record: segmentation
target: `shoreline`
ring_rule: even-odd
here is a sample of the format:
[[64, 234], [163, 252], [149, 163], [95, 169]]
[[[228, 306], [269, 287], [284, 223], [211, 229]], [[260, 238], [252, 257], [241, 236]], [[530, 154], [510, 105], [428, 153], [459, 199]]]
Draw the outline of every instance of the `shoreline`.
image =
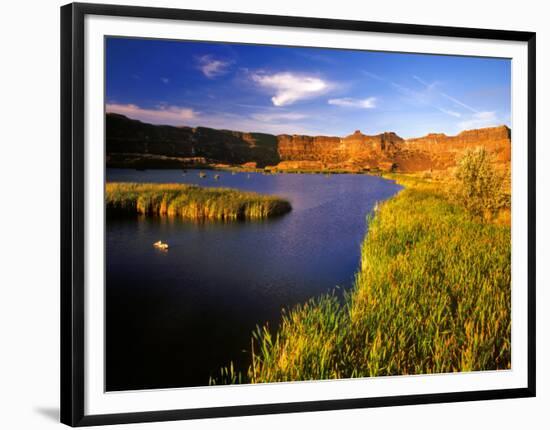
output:
[[363, 170], [329, 169], [319, 170], [309, 169], [285, 169], [281, 170], [277, 169], [257, 168], [244, 168], [239, 165], [226, 166], [212, 165], [197, 165], [182, 167], [175, 167], [171, 166], [161, 167], [154, 167], [138, 168], [133, 166], [107, 165], [106, 169], [125, 169], [138, 171], [157, 170], [174, 170], [187, 171], [191, 170], [196, 171], [215, 171], [241, 173], [255, 173], [267, 175], [290, 174], [305, 174], [336, 175], [340, 174], [363, 175], [381, 177], [391, 172], [375, 171], [373, 170], [369, 171]]
[[[424, 179], [416, 175], [386, 174], [383, 178], [392, 180], [405, 187], [391, 198], [383, 202], [372, 216], [361, 246], [361, 260], [353, 287], [346, 293], [345, 303], [341, 305], [333, 294], [325, 294], [283, 311], [279, 329], [275, 333], [265, 326], [257, 329], [253, 334], [254, 349], [251, 353], [251, 365], [246, 375], [235, 372], [232, 366], [220, 369], [216, 377], [211, 378], [211, 384], [276, 382], [467, 371], [509, 369], [511, 361], [510, 336], [510, 265], [510, 226], [473, 221], [460, 206], [448, 200], [441, 189], [442, 182]], [[478, 255], [486, 256], [481, 262]]]

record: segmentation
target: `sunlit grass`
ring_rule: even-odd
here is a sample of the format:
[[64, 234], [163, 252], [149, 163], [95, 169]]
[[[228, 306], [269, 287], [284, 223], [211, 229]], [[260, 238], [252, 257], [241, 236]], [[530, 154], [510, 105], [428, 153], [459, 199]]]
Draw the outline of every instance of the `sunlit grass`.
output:
[[210, 220], [231, 221], [251, 219], [263, 219], [284, 214], [290, 211], [291, 207], [289, 202], [276, 196], [269, 196], [225, 188], [209, 188], [183, 184], [117, 183], [106, 183], [106, 209], [108, 213], [156, 215], [161, 216], [179, 217], [187, 220], [202, 221]]
[[509, 369], [511, 361], [511, 308], [510, 297], [511, 267], [510, 257], [511, 247], [510, 227], [505, 223], [481, 221], [471, 217], [464, 208], [450, 201], [441, 184], [419, 178], [393, 176], [407, 187], [391, 200], [381, 204], [369, 221], [369, 230], [362, 245], [360, 266], [352, 289], [340, 300], [331, 294], [316, 298], [283, 313], [279, 329], [274, 333], [267, 327], [259, 327], [254, 333], [250, 367], [246, 375], [238, 375], [232, 367], [223, 369], [221, 376], [212, 379], [211, 383], [252, 383], [413, 374]]

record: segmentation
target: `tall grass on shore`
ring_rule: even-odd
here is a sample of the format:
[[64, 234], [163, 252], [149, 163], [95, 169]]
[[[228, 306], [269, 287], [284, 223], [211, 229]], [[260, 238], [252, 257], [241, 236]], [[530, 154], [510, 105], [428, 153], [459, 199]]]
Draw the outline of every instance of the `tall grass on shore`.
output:
[[223, 369], [220, 377], [211, 379], [211, 383], [233, 383], [243, 380], [253, 383], [359, 377], [509, 369], [511, 361], [511, 305], [510, 301], [511, 263], [511, 240], [509, 227], [481, 221], [471, 216], [464, 207], [455, 204], [437, 187], [425, 181], [407, 180], [405, 189], [394, 198], [382, 204], [369, 221], [369, 230], [361, 248], [361, 263], [353, 288], [341, 301], [331, 294], [316, 298], [283, 313], [279, 330], [273, 334], [268, 327], [258, 327], [254, 334], [251, 364], [246, 376], [236, 375], [232, 367]]
[[188, 220], [199, 221], [215, 220], [219, 221], [258, 220], [285, 214], [291, 210], [290, 202], [274, 196], [268, 196], [224, 188], [210, 188], [181, 184], [121, 183], [106, 183], [106, 208], [108, 213], [125, 214], [139, 214], [180, 217]]

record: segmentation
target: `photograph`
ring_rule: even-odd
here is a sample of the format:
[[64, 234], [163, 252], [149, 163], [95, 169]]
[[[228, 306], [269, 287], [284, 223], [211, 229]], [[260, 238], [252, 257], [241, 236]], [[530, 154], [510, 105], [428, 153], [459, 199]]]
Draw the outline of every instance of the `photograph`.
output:
[[512, 62], [509, 58], [138, 37], [108, 36], [104, 37], [105, 383], [106, 392], [245, 384], [264, 384], [420, 375], [510, 371], [512, 362], [511, 257]]
[[0, 430], [54, 430], [59, 428], [114, 426], [144, 430], [281, 430], [308, 429], [453, 430], [547, 428], [550, 399], [550, 374], [543, 366], [550, 348], [550, 294], [542, 294], [550, 274], [550, 251], [544, 238], [550, 237], [550, 177], [544, 173], [550, 161], [549, 83], [550, 27], [541, 2], [502, 5], [496, 0], [466, 0], [456, 7], [433, 0], [359, 3], [349, 0], [336, 2], [181, 0], [73, 3], [62, 0], [10, 2], [4, 12], [2, 69], [4, 192], [2, 291], [2, 386], [6, 399]]

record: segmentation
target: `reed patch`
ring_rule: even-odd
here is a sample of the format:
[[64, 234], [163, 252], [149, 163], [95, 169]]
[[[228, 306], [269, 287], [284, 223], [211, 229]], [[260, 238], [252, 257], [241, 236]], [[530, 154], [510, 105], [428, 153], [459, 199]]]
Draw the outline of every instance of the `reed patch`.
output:
[[111, 182], [106, 184], [105, 194], [106, 210], [108, 214], [136, 214], [177, 217], [194, 221], [224, 221], [259, 220], [283, 215], [291, 210], [291, 206], [288, 201], [279, 197], [263, 195], [251, 192], [244, 192], [227, 188], [209, 188], [183, 184], [122, 183]]

